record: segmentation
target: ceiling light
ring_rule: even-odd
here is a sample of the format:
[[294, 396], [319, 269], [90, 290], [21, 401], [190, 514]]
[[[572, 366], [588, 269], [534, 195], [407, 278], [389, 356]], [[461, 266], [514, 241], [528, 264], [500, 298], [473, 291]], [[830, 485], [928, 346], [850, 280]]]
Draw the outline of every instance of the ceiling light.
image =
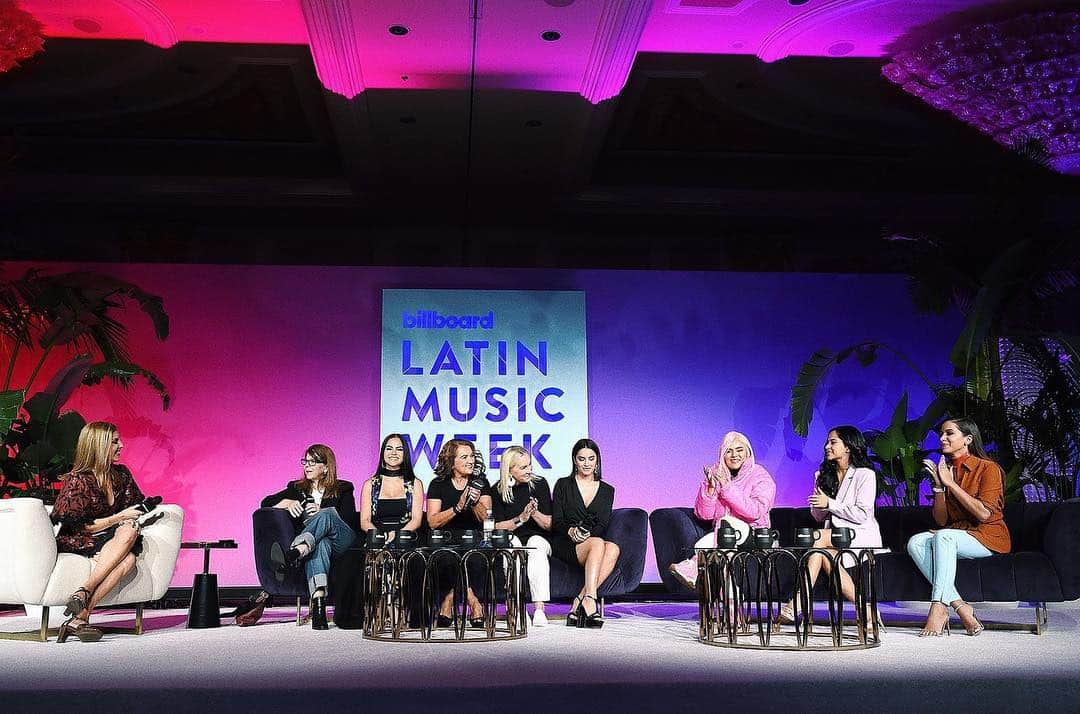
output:
[[561, 33], [555, 30], [547, 30], [540, 35], [543, 40], [549, 42], [553, 42], [559, 40], [561, 37]]
[[409, 32], [409, 28], [403, 25], [397, 24], [392, 25], [388, 28], [388, 32], [392, 35], [397, 36], [406, 36]]

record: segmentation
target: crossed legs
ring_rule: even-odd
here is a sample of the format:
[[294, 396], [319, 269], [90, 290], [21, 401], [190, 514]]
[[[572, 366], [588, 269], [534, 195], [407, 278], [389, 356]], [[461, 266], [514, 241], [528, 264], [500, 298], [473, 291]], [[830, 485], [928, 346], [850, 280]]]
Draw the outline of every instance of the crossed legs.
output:
[[575, 601], [580, 601], [582, 608], [587, 616], [596, 613], [598, 608], [597, 596], [599, 587], [613, 572], [619, 556], [620, 550], [618, 545], [594, 536], [576, 545], [576, 552], [578, 561], [585, 569], [584, 584]]
[[119, 585], [123, 579], [135, 569], [135, 555], [130, 552], [138, 536], [138, 529], [129, 523], [117, 527], [115, 535], [108, 541], [94, 558], [94, 566], [89, 577], [81, 587], [90, 594], [83, 609], [74, 615], [75, 621], [88, 622], [92, 612], [105, 596]]

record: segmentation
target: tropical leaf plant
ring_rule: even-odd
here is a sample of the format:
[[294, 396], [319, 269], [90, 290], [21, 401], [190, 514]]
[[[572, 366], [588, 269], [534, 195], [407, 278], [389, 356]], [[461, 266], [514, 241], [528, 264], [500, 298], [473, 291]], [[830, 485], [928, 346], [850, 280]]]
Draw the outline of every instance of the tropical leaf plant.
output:
[[[1075, 403], [1080, 399], [1080, 338], [1060, 332], [1058, 326], [1063, 306], [1080, 293], [1080, 249], [1066, 242], [1050, 243], [1028, 239], [1010, 242], [1002, 251], [971, 252], [963, 241], [950, 244], [923, 238], [891, 237], [911, 244], [909, 286], [917, 311], [940, 313], [953, 306], [964, 315], [963, 326], [948, 354], [957, 382], [932, 386], [911, 359], [903, 358], [935, 393], [934, 403], [924, 416], [966, 416], [979, 424], [986, 444], [994, 449], [1015, 488], [1035, 487], [1043, 498], [1058, 499], [1077, 493], [1077, 479], [1080, 472], [1080, 417]], [[818, 391], [832, 369], [851, 353], [819, 349], [800, 370], [793, 387], [790, 411], [794, 432], [806, 436]], [[911, 475], [904, 470], [907, 459], [895, 427], [895, 420], [886, 431], [873, 432], [884, 455], [880, 489], [889, 499], [905, 498]], [[885, 345], [879, 343], [858, 343], [872, 354]]]
[[[90, 272], [75, 272], [50, 275], [35, 269], [14, 280], [0, 282], [0, 347], [8, 362], [0, 397], [0, 438], [3, 448], [0, 458], [0, 497], [19, 495], [39, 495], [49, 499], [59, 477], [71, 467], [78, 435], [86, 421], [75, 411], [61, 411], [74, 392], [81, 387], [98, 385], [106, 378], [123, 387], [130, 387], [137, 376], [143, 378], [158, 394], [167, 410], [170, 398], [163, 382], [156, 375], [133, 362], [127, 342], [127, 328], [116, 312], [127, 301], [134, 301], [152, 323], [159, 341], [168, 337], [169, 320], [161, 299], [126, 281]], [[31, 392], [50, 356], [59, 349], [73, 356], [51, 376], [42, 391]], [[23, 387], [11, 388], [20, 359], [32, 361], [33, 366]]]

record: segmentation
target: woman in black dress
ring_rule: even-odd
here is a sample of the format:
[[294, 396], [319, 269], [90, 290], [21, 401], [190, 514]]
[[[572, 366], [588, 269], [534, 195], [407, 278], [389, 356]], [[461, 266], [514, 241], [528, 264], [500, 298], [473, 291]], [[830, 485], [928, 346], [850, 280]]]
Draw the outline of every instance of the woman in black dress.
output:
[[[430, 528], [450, 531], [454, 533], [481, 528], [486, 514], [492, 507], [490, 488], [483, 470], [483, 462], [479, 459], [472, 442], [459, 439], [451, 439], [443, 446], [437, 458], [434, 480], [429, 484], [427, 506], [427, 521]], [[442, 628], [452, 625], [454, 591], [451, 587], [441, 602], [436, 624]], [[473, 590], [470, 586], [466, 594], [470, 615], [470, 624], [475, 627], [483, 627], [483, 609]], [[470, 570], [470, 580], [475, 583], [482, 582], [481, 573]], [[443, 570], [442, 577], [447, 577], [447, 573]], [[469, 563], [477, 563], [476, 558]]]
[[597, 597], [599, 587], [613, 572], [620, 552], [617, 544], [604, 539], [610, 520], [615, 490], [611, 485], [601, 480], [601, 457], [598, 445], [586, 437], [576, 442], [572, 448], [572, 474], [556, 481], [553, 493], [553, 551], [556, 557], [568, 563], [583, 566], [585, 570], [584, 586], [573, 602], [567, 621], [568, 626], [600, 628], [604, 619], [600, 616]]
[[417, 531], [422, 524], [424, 505], [423, 484], [416, 480], [410, 455], [400, 434], [390, 434], [382, 441], [379, 467], [375, 474], [363, 484], [361, 493], [360, 528], [365, 533], [373, 529], [387, 533], [388, 543], [393, 537], [393, 532], [398, 530]]
[[86, 424], [79, 434], [72, 471], [65, 476], [51, 515], [52, 521], [60, 524], [56, 549], [61, 553], [73, 553], [91, 558], [94, 565], [88, 578], [69, 598], [65, 612], [70, 617], [59, 628], [57, 642], [64, 642], [71, 635], [87, 643], [100, 640], [102, 631], [89, 625], [90, 616], [96, 605], [136, 567], [136, 556], [140, 550], [138, 518], [145, 512], [135, 507], [145, 499], [128, 469], [116, 462], [123, 447], [116, 425], [100, 421]]

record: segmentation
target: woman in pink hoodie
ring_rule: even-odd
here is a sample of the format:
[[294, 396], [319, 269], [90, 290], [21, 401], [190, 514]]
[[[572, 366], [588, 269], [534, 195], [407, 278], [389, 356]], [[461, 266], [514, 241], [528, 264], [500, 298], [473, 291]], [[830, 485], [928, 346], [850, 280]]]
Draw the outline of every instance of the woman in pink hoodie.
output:
[[[715, 527], [722, 521], [728, 521], [740, 535], [740, 542], [745, 540], [750, 529], [770, 527], [769, 512], [775, 500], [776, 486], [772, 477], [766, 469], [755, 462], [752, 446], [746, 436], [739, 432], [730, 431], [724, 437], [719, 450], [719, 461], [711, 466], [703, 467], [704, 479], [699, 487], [694, 509], [697, 518], [714, 522], [714, 528], [695, 544], [695, 548], [715, 548]], [[695, 589], [698, 569], [696, 556], [672, 565], [668, 568], [678, 580], [691, 589]]]

